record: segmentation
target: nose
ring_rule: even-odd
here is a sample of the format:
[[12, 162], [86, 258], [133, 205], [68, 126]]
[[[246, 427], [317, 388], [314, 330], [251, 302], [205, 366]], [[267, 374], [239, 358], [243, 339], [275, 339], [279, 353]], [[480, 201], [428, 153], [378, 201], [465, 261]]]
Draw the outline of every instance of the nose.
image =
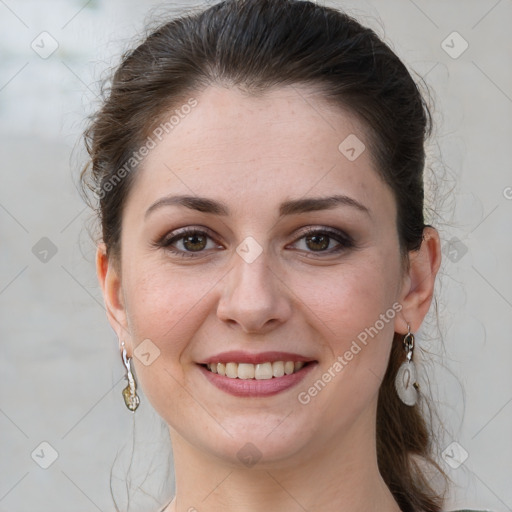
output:
[[224, 277], [222, 294], [217, 307], [217, 317], [232, 326], [237, 326], [246, 333], [265, 333], [284, 323], [291, 316], [292, 310], [289, 291], [282, 279], [271, 267], [264, 251], [257, 259], [249, 263], [236, 254], [234, 256], [234, 268]]

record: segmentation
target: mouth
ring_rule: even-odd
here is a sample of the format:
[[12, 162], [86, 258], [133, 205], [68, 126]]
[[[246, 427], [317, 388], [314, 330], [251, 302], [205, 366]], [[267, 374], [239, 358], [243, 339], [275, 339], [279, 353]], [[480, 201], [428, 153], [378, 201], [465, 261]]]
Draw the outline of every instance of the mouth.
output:
[[202, 364], [209, 372], [232, 379], [249, 380], [267, 380], [275, 378], [281, 378], [287, 375], [291, 375], [296, 373], [306, 366], [316, 362], [317, 361], [268, 361], [256, 364], [231, 362], [221, 363], [223, 362]]
[[224, 363], [212, 361], [196, 365], [207, 381], [223, 392], [236, 397], [266, 397], [279, 394], [294, 387], [306, 377], [319, 363], [315, 360], [303, 361], [277, 360], [255, 363], [229, 361]]

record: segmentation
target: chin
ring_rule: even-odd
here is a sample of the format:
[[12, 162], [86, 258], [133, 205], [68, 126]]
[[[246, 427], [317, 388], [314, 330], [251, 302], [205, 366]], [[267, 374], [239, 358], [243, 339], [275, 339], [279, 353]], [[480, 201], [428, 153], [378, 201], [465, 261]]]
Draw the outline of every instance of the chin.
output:
[[[254, 417], [240, 418], [234, 423], [226, 422], [228, 433], [203, 440], [201, 449], [206, 450], [215, 457], [238, 468], [247, 468], [268, 469], [280, 467], [293, 466], [305, 458], [309, 448], [315, 437], [315, 430], [296, 421], [289, 421], [289, 423], [282, 414], [275, 417], [271, 424], [267, 421], [255, 421]], [[294, 418], [295, 414], [291, 413], [288, 419]], [[271, 415], [267, 414], [267, 418]]]

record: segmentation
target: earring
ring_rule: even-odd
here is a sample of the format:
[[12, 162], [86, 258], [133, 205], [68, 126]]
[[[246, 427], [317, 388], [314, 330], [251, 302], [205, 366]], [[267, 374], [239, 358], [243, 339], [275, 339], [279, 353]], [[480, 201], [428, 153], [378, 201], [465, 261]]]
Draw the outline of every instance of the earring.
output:
[[123, 363], [126, 369], [126, 373], [125, 377], [128, 383], [128, 385], [123, 389], [122, 393], [126, 407], [134, 413], [139, 405], [140, 401], [139, 397], [136, 392], [136, 382], [132, 373], [131, 368], [131, 358], [127, 356], [125, 347], [122, 341], [122, 357]]
[[399, 397], [403, 403], [409, 406], [413, 406], [417, 403], [418, 397], [419, 385], [417, 382], [417, 376], [416, 367], [412, 359], [414, 347], [414, 335], [410, 332], [410, 328], [408, 323], [408, 332], [404, 337], [403, 342], [406, 353], [406, 361], [403, 362], [398, 371], [395, 380], [395, 387]]

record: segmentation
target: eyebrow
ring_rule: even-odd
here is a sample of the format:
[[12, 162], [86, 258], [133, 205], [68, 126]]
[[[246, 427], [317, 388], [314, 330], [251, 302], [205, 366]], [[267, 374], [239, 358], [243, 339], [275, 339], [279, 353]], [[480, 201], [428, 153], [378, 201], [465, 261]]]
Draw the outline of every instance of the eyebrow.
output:
[[[348, 206], [354, 208], [371, 216], [369, 209], [355, 199], [345, 195], [332, 195], [334, 196], [304, 198], [286, 201], [281, 204], [279, 208], [279, 217], [323, 210], [329, 210], [341, 206]], [[149, 207], [144, 215], [145, 219], [154, 211], [165, 206], [181, 206], [189, 209], [220, 216], [229, 216], [230, 212], [229, 208], [225, 203], [204, 197], [184, 195], [167, 196], [158, 200]]]

